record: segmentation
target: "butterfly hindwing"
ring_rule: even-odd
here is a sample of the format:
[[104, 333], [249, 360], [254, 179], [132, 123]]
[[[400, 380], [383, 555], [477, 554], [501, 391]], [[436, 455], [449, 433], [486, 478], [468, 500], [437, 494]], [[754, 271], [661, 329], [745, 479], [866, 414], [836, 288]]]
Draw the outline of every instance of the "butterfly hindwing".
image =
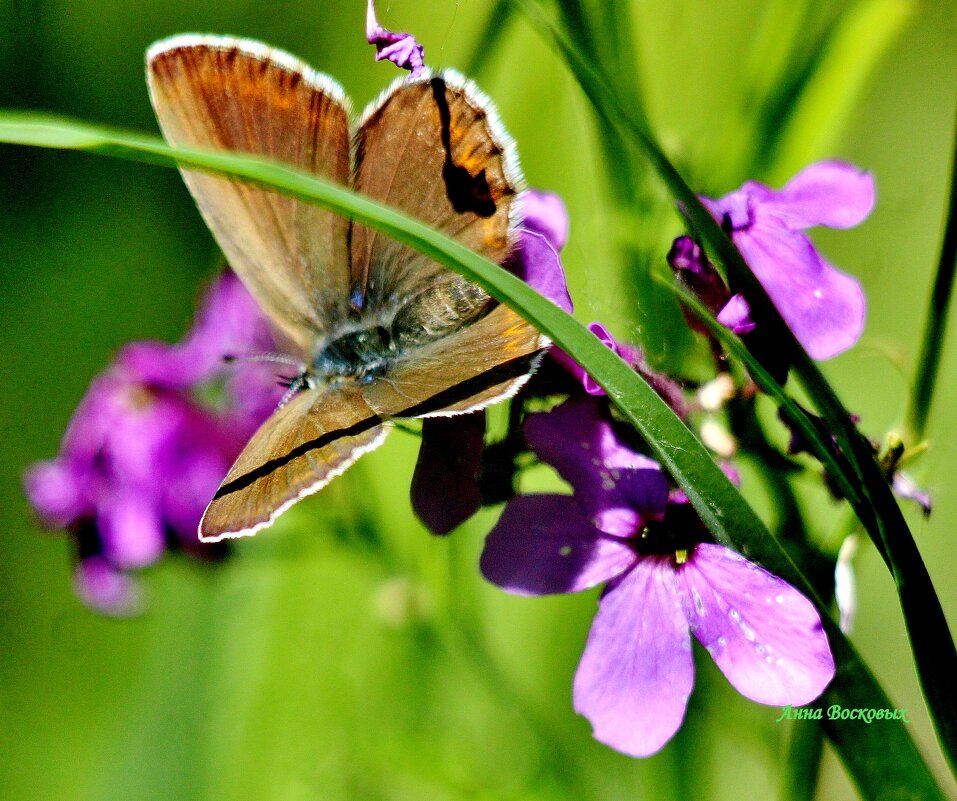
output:
[[207, 542], [252, 534], [273, 522], [277, 516], [298, 500], [316, 492], [345, 470], [359, 457], [382, 444], [388, 430], [381, 417], [367, 405], [355, 384], [350, 383], [338, 388], [302, 391], [275, 412], [262, 424], [240, 455], [207, 508], [200, 525], [200, 538]]
[[433, 343], [422, 346], [396, 364], [384, 375], [361, 389], [367, 405], [383, 417], [416, 417], [445, 416], [478, 410], [517, 391], [537, 365], [545, 343], [540, 334], [515, 312], [505, 305], [497, 305], [488, 315]]

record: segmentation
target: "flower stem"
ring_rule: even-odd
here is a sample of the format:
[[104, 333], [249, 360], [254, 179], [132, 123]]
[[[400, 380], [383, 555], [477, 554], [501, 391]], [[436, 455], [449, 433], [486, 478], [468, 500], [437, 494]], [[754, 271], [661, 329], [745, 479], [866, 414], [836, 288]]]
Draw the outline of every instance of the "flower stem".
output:
[[924, 437], [939, 371], [939, 366], [944, 342], [949, 309], [957, 266], [957, 119], [955, 119], [954, 152], [952, 160], [948, 211], [938, 265], [927, 311], [923, 339], [906, 425], [908, 444], [915, 445]]
[[824, 734], [822, 728], [810, 721], [793, 721], [785, 768], [780, 785], [780, 801], [812, 801], [815, 797], [815, 793], [818, 782], [823, 751]]

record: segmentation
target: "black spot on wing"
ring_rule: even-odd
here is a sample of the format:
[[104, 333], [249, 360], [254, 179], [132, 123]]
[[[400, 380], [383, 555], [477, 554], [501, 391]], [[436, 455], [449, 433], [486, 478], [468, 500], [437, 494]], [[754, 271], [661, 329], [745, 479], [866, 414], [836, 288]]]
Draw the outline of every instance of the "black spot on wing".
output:
[[470, 211], [481, 217], [490, 217], [496, 212], [496, 205], [491, 193], [484, 169], [474, 176], [465, 168], [455, 164], [452, 157], [451, 138], [451, 114], [446, 93], [446, 82], [440, 78], [433, 78], [430, 83], [440, 118], [442, 143], [445, 153], [442, 175], [449, 200], [456, 212], [462, 214]]

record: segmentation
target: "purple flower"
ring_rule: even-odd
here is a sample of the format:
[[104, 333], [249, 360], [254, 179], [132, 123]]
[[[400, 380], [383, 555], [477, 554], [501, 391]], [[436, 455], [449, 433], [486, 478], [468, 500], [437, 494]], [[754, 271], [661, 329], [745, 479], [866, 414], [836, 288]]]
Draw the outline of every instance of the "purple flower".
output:
[[424, 62], [424, 49], [411, 34], [391, 32], [382, 27], [377, 20], [374, 0], [368, 0], [367, 11], [366, 31], [367, 41], [377, 47], [376, 61], [389, 60], [399, 68], [409, 70], [414, 78], [427, 72]]
[[816, 163], [804, 169], [778, 192], [751, 180], [739, 189], [717, 200], [701, 199], [712, 214], [729, 232], [734, 243], [792, 331], [811, 356], [816, 359], [831, 358], [855, 344], [863, 332], [866, 306], [863, 291], [856, 279], [836, 269], [820, 255], [803, 231], [808, 228], [821, 225], [833, 228], [848, 228], [860, 224], [873, 208], [875, 196], [873, 176], [848, 164], [831, 161]]
[[653, 754], [663, 747], [680, 726], [694, 681], [690, 633], [704, 645], [733, 686], [750, 699], [770, 705], [804, 705], [816, 699], [834, 676], [834, 661], [814, 605], [788, 584], [726, 547], [701, 541], [687, 506], [668, 502], [668, 481], [655, 463], [620, 443], [596, 398], [574, 398], [549, 413], [529, 416], [525, 432], [538, 457], [552, 464], [573, 487], [575, 495], [529, 495], [512, 499], [486, 543], [480, 563], [485, 577], [509, 592], [532, 595], [580, 591], [607, 582], [574, 682], [574, 708], [591, 721], [597, 739], [634, 757]]
[[[412, 482], [411, 499], [416, 514], [432, 533], [446, 535], [474, 514], [481, 505], [482, 499], [479, 484], [484, 448], [485, 412], [476, 412], [469, 415], [423, 420], [422, 442]], [[563, 202], [556, 194], [530, 190], [521, 195], [523, 218], [517, 248], [504, 266], [541, 294], [569, 313], [573, 308], [559, 254], [568, 234], [568, 217]]]
[[[688, 236], [680, 236], [674, 240], [667, 256], [667, 260], [678, 279], [714, 314], [718, 316], [730, 298], [730, 293], [719, 273], [707, 258], [699, 244]], [[685, 316], [692, 329], [705, 335], [709, 334], [708, 328], [693, 314], [686, 313]]]
[[561, 199], [556, 194], [535, 190], [528, 190], [521, 196], [521, 206], [523, 218], [519, 231], [519, 240], [516, 250], [505, 266], [542, 295], [570, 314], [574, 307], [568, 291], [565, 275], [559, 254], [567, 240], [569, 225], [567, 212]]
[[[194, 328], [181, 344], [171, 346], [153, 342], [134, 343], [123, 350], [116, 363], [94, 381], [72, 417], [57, 457], [34, 465], [25, 473], [25, 492], [42, 521], [51, 528], [68, 529], [76, 538], [80, 560], [75, 578], [78, 595], [91, 607], [109, 614], [128, 614], [139, 608], [139, 590], [127, 572], [148, 566], [161, 557], [172, 541], [185, 549], [200, 552], [196, 532], [203, 511], [247, 439], [274, 407], [280, 396], [272, 369], [251, 362], [227, 367], [222, 358], [227, 353], [256, 353], [273, 347], [264, 318], [236, 277], [230, 274], [222, 277], [210, 291]], [[197, 392], [204, 388], [211, 398], [220, 382], [217, 404], [202, 403]]]

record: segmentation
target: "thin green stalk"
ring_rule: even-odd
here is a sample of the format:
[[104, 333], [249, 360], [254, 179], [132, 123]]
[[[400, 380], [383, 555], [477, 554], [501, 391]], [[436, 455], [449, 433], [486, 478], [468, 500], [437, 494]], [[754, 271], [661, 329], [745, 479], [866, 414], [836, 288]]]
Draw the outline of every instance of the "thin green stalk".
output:
[[907, 420], [907, 442], [912, 445], [916, 444], [924, 437], [937, 382], [957, 264], [957, 119], [954, 127], [954, 152], [952, 156], [948, 214], [936, 273], [926, 315], [924, 333]]
[[509, 0], [498, 0], [489, 13], [481, 34], [473, 47], [472, 55], [466, 61], [467, 67], [464, 74], [471, 76], [479, 76], [492, 61], [504, 38], [514, 18], [513, 7]]
[[779, 798], [783, 801], [814, 801], [820, 772], [820, 766], [823, 755], [824, 737], [822, 728], [813, 721], [798, 720], [792, 722], [785, 767], [782, 773]]

